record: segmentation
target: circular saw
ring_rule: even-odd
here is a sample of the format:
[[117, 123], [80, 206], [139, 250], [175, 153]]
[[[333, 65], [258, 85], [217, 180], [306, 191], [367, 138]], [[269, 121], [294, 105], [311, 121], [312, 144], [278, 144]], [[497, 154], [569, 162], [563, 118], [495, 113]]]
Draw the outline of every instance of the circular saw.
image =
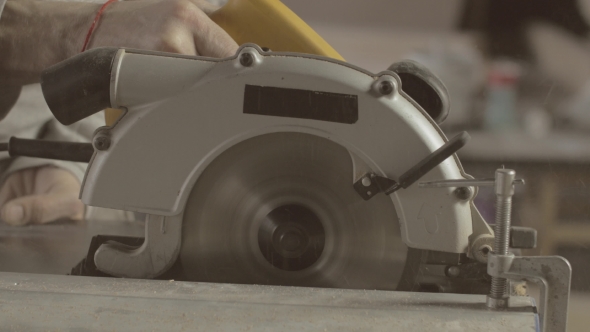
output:
[[[232, 58], [216, 59], [121, 49], [99, 49], [87, 52], [49, 69], [43, 75], [43, 89], [48, 104], [59, 121], [69, 124], [108, 106], [126, 111], [113, 125], [97, 129], [93, 141], [93, 151], [80, 197], [88, 205], [138, 212], [147, 215], [145, 240], [139, 248], [116, 242], [103, 243], [93, 255], [96, 268], [107, 275], [138, 278], [155, 278], [172, 269], [179, 271], [175, 279], [215, 282], [373, 289], [416, 289], [428, 287], [447, 288], [466, 283], [461, 279], [449, 286], [444, 270], [425, 279], [424, 265], [448, 266], [473, 261], [485, 275], [485, 255], [476, 254], [493, 240], [493, 233], [472, 204], [475, 187], [420, 190], [416, 181], [468, 179], [454, 153], [469, 140], [466, 132], [448, 140], [436, 124], [446, 117], [449, 105], [444, 86], [427, 69], [413, 62], [400, 62], [375, 75], [339, 60], [303, 54], [264, 51], [256, 45], [246, 44]], [[64, 78], [76, 67], [89, 76], [75, 76], [76, 85]]]

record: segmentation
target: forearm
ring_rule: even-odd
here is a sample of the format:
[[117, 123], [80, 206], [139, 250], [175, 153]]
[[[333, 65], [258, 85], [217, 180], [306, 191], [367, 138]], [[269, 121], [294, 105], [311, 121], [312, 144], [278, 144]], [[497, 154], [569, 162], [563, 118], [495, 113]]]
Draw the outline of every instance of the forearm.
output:
[[83, 43], [85, 36], [100, 5], [91, 3], [34, 1], [10, 0], [6, 3], [0, 22], [0, 85], [23, 85], [38, 82], [40, 73], [43, 69], [68, 58], [78, 53]]
[[[238, 47], [234, 40], [207, 16], [217, 8], [202, 0], [146, 0], [144, 1], [125, 1], [114, 3], [107, 8], [94, 32], [88, 48], [108, 46], [113, 47], [123, 47], [216, 57], [226, 57], [235, 54]], [[10, 0], [6, 3], [0, 24], [0, 86], [18, 86], [38, 82], [40, 73], [43, 69], [77, 54], [83, 45], [86, 36], [97, 12], [102, 5], [94, 3], [17, 0]]]

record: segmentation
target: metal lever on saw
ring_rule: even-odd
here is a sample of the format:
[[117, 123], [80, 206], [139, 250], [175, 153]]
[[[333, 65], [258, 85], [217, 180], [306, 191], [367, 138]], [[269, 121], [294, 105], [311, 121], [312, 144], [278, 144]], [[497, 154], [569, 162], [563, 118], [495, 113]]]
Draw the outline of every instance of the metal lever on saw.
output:
[[[458, 187], [466, 187], [475, 186], [479, 187], [484, 186], [495, 186], [495, 179], [491, 178], [487, 178], [485, 179], [467, 179], [447, 180], [427, 182], [418, 183], [420, 188], [435, 188]], [[525, 183], [524, 179], [516, 179], [513, 181], [513, 185], [524, 185]]]
[[94, 146], [90, 143], [69, 142], [57, 141], [53, 141], [33, 139], [24, 139], [11, 137], [8, 143], [0, 143], [0, 151], [7, 151], [11, 157], [18, 156], [34, 157], [39, 158], [78, 162], [89, 163], [94, 153]]
[[354, 183], [354, 188], [361, 197], [365, 200], [369, 200], [378, 193], [383, 191], [387, 196], [402, 188], [407, 188], [435, 167], [441, 163], [464, 146], [470, 138], [468, 132], [462, 132], [451, 139], [438, 149], [422, 160], [406, 172], [399, 178], [399, 182], [385, 177], [380, 176], [372, 172], [366, 174]]

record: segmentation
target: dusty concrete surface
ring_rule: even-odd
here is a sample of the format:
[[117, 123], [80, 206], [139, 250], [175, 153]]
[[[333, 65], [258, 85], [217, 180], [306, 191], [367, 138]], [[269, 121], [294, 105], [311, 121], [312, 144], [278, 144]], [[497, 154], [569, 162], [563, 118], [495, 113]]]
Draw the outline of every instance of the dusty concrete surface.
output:
[[383, 291], [353, 290], [202, 283], [65, 276], [0, 273], [0, 320], [4, 328], [21, 331], [42, 330], [74, 330], [78, 331], [111, 330], [144, 331], [153, 330], [238, 331], [244, 330], [269, 331], [285, 330], [336, 331], [524, 331], [535, 331], [536, 323], [528, 298], [519, 298], [514, 310], [496, 312], [487, 309], [484, 295], [433, 294]]

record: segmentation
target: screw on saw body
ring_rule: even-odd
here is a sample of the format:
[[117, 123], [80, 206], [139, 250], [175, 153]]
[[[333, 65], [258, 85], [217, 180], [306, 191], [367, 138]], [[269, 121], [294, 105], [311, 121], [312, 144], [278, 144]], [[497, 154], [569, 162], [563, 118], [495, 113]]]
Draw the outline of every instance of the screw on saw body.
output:
[[461, 200], [469, 200], [472, 196], [472, 190], [468, 187], [458, 187], [453, 192], [456, 197]]
[[387, 95], [391, 94], [394, 90], [394, 86], [392, 82], [387, 80], [383, 80], [385, 81], [380, 82], [379, 87], [379, 92], [383, 95]]
[[240, 59], [239, 60], [241, 65], [245, 67], [249, 67], [253, 65], [254, 61], [254, 56], [253, 58], [252, 54], [245, 52], [240, 55]]
[[111, 144], [111, 140], [108, 136], [102, 135], [98, 135], [100, 136], [95, 137], [93, 141], [93, 144], [96, 149], [100, 151], [104, 151], [109, 149]]

